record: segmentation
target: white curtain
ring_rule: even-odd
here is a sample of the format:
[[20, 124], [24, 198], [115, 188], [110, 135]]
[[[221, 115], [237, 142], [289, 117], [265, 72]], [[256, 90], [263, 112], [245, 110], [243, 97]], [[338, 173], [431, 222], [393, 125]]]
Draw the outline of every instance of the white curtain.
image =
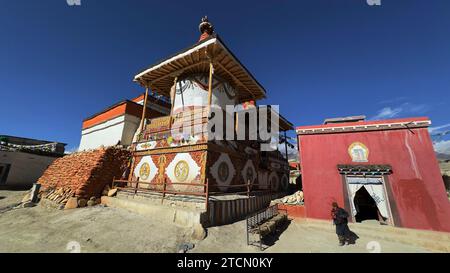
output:
[[363, 187], [364, 187], [374, 200], [377, 206], [380, 213], [383, 217], [388, 218], [388, 211], [387, 202], [384, 191], [383, 183], [383, 179], [380, 177], [347, 177], [348, 188], [351, 202], [352, 211], [353, 217], [358, 213], [359, 209], [358, 207], [355, 207], [354, 200], [357, 191]]
[[356, 192], [364, 185], [362, 184], [348, 184], [348, 186], [350, 197], [353, 217], [354, 216], [356, 215], [358, 210], [355, 207], [354, 203], [354, 199]]
[[385, 197], [383, 185], [379, 184], [373, 185], [374, 184], [370, 184], [368, 185], [364, 185], [364, 186], [368, 192], [375, 201], [379, 210], [380, 213], [383, 217], [388, 218], [388, 214], [387, 201]]

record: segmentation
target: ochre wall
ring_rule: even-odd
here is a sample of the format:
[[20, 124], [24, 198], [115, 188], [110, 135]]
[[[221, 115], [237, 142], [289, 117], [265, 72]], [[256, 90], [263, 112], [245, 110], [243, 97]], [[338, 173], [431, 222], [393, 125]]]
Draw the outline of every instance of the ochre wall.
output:
[[[409, 129], [364, 132], [306, 135], [299, 135], [299, 145], [305, 201], [306, 215], [311, 218], [330, 219], [331, 202], [336, 201], [342, 206], [344, 205], [344, 190], [342, 178], [337, 169], [337, 164], [390, 164], [394, 172], [388, 176], [390, 188], [394, 200], [389, 201], [395, 204], [400, 222], [395, 225], [411, 228], [450, 231], [450, 203], [447, 197], [437, 161], [427, 128]], [[369, 150], [368, 163], [354, 163], [348, 153], [348, 147], [354, 142], [362, 142]]]

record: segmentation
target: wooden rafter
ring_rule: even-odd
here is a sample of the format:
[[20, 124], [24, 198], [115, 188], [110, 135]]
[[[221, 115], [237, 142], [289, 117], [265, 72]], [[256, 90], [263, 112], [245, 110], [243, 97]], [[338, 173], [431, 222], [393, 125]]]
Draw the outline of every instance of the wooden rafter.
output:
[[255, 96], [251, 90], [246, 87], [243, 83], [228, 70], [221, 64], [219, 63], [214, 63], [220, 66], [221, 68], [222, 69], [231, 76], [232, 79], [239, 85], [244, 88], [252, 95], [253, 99], [255, 99]]

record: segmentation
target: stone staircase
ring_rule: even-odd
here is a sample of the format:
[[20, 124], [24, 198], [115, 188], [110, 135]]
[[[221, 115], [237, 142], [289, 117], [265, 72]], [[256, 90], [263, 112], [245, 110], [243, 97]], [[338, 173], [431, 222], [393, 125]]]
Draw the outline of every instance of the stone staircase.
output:
[[[450, 233], [433, 231], [421, 230], [402, 228], [384, 225], [363, 223], [349, 223], [349, 228], [360, 237], [365, 236], [376, 239], [393, 241], [406, 244], [413, 245], [440, 252], [450, 252]], [[330, 232], [335, 231], [331, 227], [331, 221], [306, 218], [301, 220], [306, 226], [308, 228]]]

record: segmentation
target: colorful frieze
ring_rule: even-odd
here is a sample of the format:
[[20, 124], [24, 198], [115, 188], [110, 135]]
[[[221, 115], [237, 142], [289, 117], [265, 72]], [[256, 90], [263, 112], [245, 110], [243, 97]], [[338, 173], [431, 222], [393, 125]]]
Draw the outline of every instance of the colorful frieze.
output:
[[[164, 179], [167, 183], [167, 189], [182, 192], [190, 192], [203, 191], [203, 187], [196, 187], [189, 185], [175, 184], [178, 183], [203, 183], [209, 178], [210, 191], [218, 191], [225, 192], [246, 190], [245, 183], [250, 182], [252, 190], [266, 189], [270, 189], [275, 192], [281, 190], [287, 190], [289, 181], [288, 173], [282, 168], [261, 168], [259, 164], [259, 157], [252, 157], [244, 153], [233, 153], [219, 152], [203, 150], [204, 151], [181, 152], [136, 156], [136, 160], [133, 179], [137, 179], [157, 185], [162, 185]], [[232, 185], [242, 185], [242, 187], [229, 187]], [[150, 186], [142, 185], [143, 188]]]
[[132, 180], [136, 181], [137, 180], [150, 183], [151, 184], [143, 183], [139, 184], [139, 188], [163, 189], [163, 182], [166, 181], [166, 189], [178, 191], [204, 191], [203, 187], [184, 185], [178, 185], [175, 183], [203, 183], [205, 177], [204, 173], [206, 168], [206, 151], [194, 151], [196, 152], [178, 153], [170, 153], [155, 155], [135, 156], [135, 164], [133, 172]]
[[161, 138], [157, 140], [151, 140], [137, 143], [135, 147], [135, 151], [142, 151], [162, 148], [179, 147], [193, 145], [201, 144], [207, 142], [203, 135], [181, 135], [173, 136], [168, 134], [163, 136], [160, 136]]
[[146, 141], [148, 142], [137, 143], [136, 146], [135, 150], [138, 151], [148, 150], [153, 149], [157, 146], [157, 141]]

